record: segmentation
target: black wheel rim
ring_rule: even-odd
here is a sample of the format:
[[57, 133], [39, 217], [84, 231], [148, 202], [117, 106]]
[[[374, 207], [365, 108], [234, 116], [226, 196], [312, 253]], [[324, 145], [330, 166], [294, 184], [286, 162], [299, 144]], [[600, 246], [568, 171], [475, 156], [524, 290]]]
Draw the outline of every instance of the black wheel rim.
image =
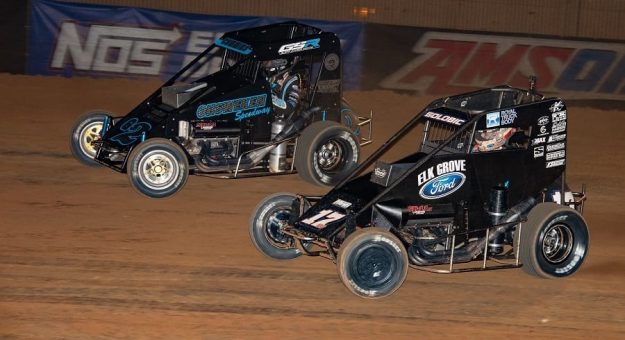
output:
[[556, 264], [561, 263], [566, 260], [571, 253], [574, 245], [574, 239], [572, 230], [568, 225], [559, 223], [548, 227], [545, 231], [542, 241], [542, 253], [544, 257], [549, 263]]
[[394, 275], [398, 270], [399, 264], [394, 250], [389, 248], [386, 244], [378, 243], [368, 243], [355, 253], [351, 258], [348, 266], [351, 279], [359, 288], [369, 291], [381, 289], [393, 284]]
[[265, 235], [268, 241], [273, 245], [279, 248], [291, 248], [292, 244], [292, 238], [284, 234], [280, 231], [283, 226], [288, 224], [291, 214], [291, 209], [283, 208], [278, 208], [270, 212], [266, 220], [265, 227]]

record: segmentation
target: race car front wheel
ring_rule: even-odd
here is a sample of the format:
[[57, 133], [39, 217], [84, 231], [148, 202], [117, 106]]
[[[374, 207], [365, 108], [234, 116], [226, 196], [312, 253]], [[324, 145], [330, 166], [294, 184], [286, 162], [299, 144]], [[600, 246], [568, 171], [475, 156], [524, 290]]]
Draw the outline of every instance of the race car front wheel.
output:
[[545, 278], [555, 278], [569, 276], [576, 272], [582, 264], [588, 252], [589, 240], [589, 234], [585, 220], [576, 210], [553, 203], [541, 203], [532, 209], [528, 216], [527, 222], [522, 224], [520, 244], [515, 242], [515, 251], [519, 251], [519, 258], [523, 266], [524, 271], [528, 274]]
[[[257, 205], [253, 212], [250, 220], [249, 231], [250, 237], [255, 247], [264, 255], [274, 259], [283, 260], [293, 259], [301, 255], [301, 251], [297, 249], [295, 244], [296, 240], [289, 236], [282, 233], [281, 228], [288, 224], [293, 214], [299, 214], [293, 211], [293, 202], [297, 199], [295, 195], [291, 193], [276, 193], [265, 198]], [[310, 205], [306, 200], [304, 203], [304, 210], [308, 209]]]
[[145, 141], [134, 148], [129, 157], [127, 172], [132, 186], [140, 193], [151, 198], [163, 198], [171, 196], [179, 191], [185, 184], [188, 177], [189, 166], [187, 157], [183, 151], [178, 145], [171, 141], [163, 138], [155, 138]]
[[101, 139], [101, 134], [104, 122], [106, 118], [107, 114], [101, 111], [93, 111], [82, 115], [76, 122], [72, 128], [70, 136], [70, 149], [73, 156], [81, 163], [88, 166], [99, 166], [101, 165], [94, 160], [97, 152], [97, 148], [93, 142]]
[[305, 180], [313, 184], [331, 186], [337, 183], [357, 167], [360, 155], [360, 147], [357, 139], [349, 129], [335, 122], [329, 121], [320, 121], [312, 124], [304, 130], [298, 141], [295, 157], [295, 166], [301, 177]]
[[357, 231], [348, 236], [339, 249], [337, 265], [339, 276], [344, 285], [353, 293], [363, 298], [379, 298], [391, 295], [401, 286], [407, 275], [408, 259], [406, 249], [398, 238], [390, 232], [376, 228], [366, 228]]

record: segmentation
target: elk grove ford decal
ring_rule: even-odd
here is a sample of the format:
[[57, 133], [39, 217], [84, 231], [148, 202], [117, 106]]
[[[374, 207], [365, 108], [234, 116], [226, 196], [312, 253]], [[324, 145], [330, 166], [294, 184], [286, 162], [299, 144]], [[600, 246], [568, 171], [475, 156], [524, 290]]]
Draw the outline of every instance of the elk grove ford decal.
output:
[[466, 172], [466, 165], [465, 160], [452, 160], [443, 162], [429, 168], [418, 174], [417, 178], [418, 186], [420, 186], [419, 195], [425, 199], [438, 199], [450, 195], [460, 189], [463, 185], [466, 179], [464, 172]]

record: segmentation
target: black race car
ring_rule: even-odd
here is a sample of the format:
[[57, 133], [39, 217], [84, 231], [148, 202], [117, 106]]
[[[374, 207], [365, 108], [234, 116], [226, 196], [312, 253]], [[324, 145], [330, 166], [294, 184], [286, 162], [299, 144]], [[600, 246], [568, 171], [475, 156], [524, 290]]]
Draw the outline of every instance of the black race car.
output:
[[[250, 221], [250, 235], [259, 252], [276, 259], [291, 259], [302, 254], [327, 257], [337, 263], [340, 279], [351, 292], [366, 298], [384, 297], [398, 289], [406, 277], [408, 267], [440, 273], [521, 267], [529, 274], [547, 278], [566, 277], [580, 269], [588, 250], [588, 229], [582, 215], [586, 192], [570, 192], [565, 180], [567, 128], [566, 106], [560, 98], [547, 98], [535, 92], [535, 78], [529, 91], [502, 86], [435, 100], [412, 119], [337, 186], [322, 198], [283, 193], [268, 196], [255, 208]], [[415, 126], [421, 126], [421, 134], [414, 152], [392, 163], [385, 163], [378, 159]], [[373, 170], [361, 175], [372, 164]]]
[[80, 118], [73, 128], [70, 138], [71, 153], [81, 162], [88, 165], [104, 165], [120, 172], [127, 172], [133, 187], [143, 194], [155, 198], [167, 197], [179, 191], [185, 183], [189, 173], [224, 178], [231, 178], [298, 173], [307, 181], [321, 185], [334, 185], [357, 166], [360, 155], [360, 146], [371, 142], [371, 119], [357, 116], [342, 98], [340, 42], [336, 34], [294, 22], [277, 24], [226, 33], [124, 117], [112, 117], [108, 112], [92, 112]]

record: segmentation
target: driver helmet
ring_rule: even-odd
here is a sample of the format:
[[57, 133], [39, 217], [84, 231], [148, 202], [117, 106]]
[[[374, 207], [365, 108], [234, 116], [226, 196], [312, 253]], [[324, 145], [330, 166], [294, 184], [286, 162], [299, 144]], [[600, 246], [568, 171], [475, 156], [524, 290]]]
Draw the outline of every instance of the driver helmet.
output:
[[275, 76], [282, 73], [289, 67], [291, 63], [290, 60], [284, 58], [280, 58], [278, 59], [268, 60], [263, 62], [263, 67], [266, 71], [268, 76], [271, 77]]
[[496, 128], [494, 129], [490, 129], [477, 131], [475, 139], [474, 151], [491, 151], [498, 150], [502, 149], [504, 145], [508, 140], [512, 136], [516, 130], [515, 128]]

